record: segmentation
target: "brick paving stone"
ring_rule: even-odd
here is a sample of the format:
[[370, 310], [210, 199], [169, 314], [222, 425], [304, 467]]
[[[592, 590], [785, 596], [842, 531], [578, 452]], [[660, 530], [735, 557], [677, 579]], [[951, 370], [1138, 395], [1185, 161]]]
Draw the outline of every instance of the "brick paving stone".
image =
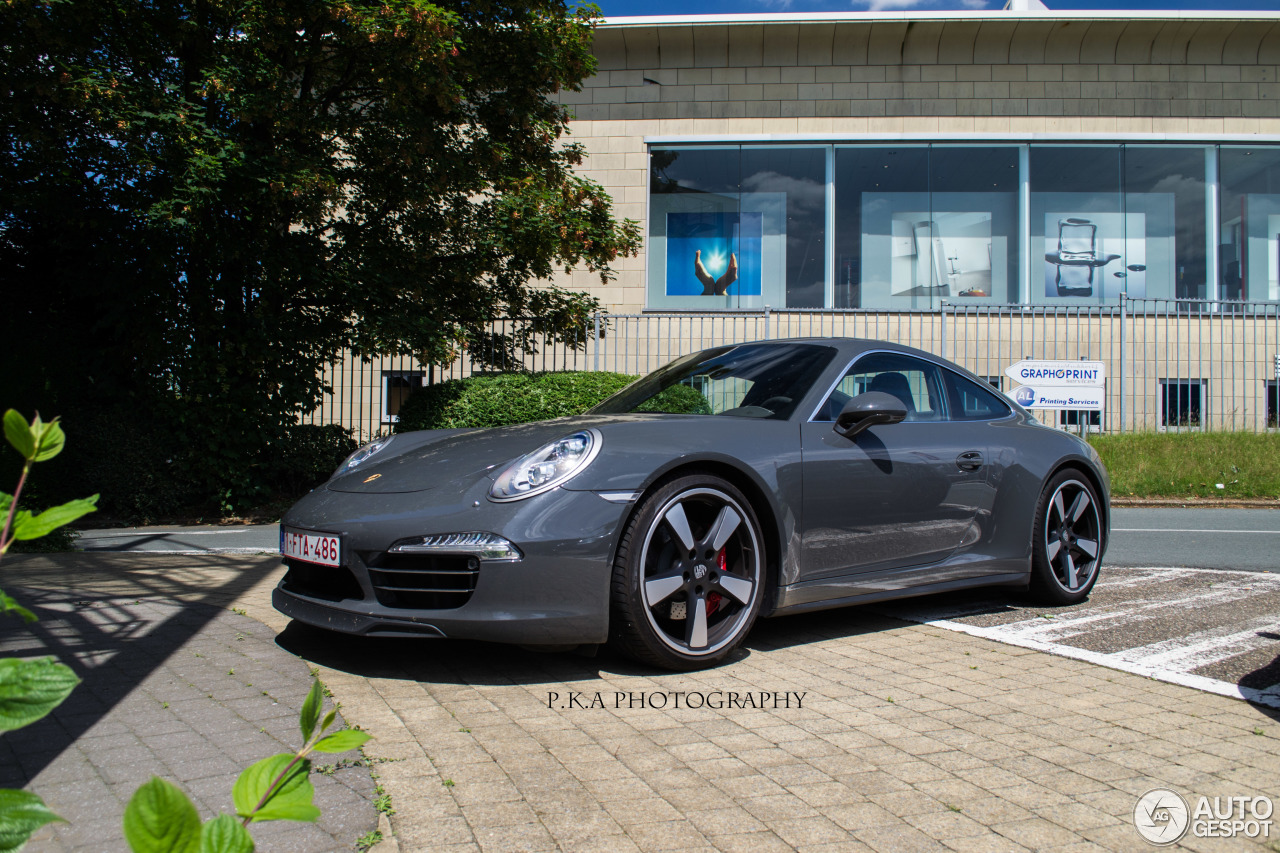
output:
[[[68, 733], [104, 739], [97, 755], [128, 748], [130, 733], [161, 759], [187, 730], [227, 725], [259, 708], [270, 708], [251, 732], [274, 750], [298, 735], [289, 708], [266, 705], [259, 689], [299, 662], [288, 654], [233, 663], [244, 643], [275, 643], [316, 664], [349, 718], [376, 735], [367, 750], [396, 808], [391, 820], [400, 850], [695, 850], [1060, 851], [1145, 849], [1130, 820], [1137, 796], [1159, 784], [1192, 795], [1266, 794], [1280, 800], [1280, 723], [1244, 703], [991, 641], [850, 610], [763, 621], [740, 654], [714, 671], [681, 674], [649, 671], [602, 652], [597, 658], [539, 654], [485, 644], [344, 638], [295, 629], [269, 607], [269, 582], [225, 596], [262, 623], [238, 640], [231, 633], [200, 659], [193, 645], [176, 646], [159, 670], [125, 666], [141, 693], [102, 684], [67, 714]], [[613, 706], [612, 697], [713, 691], [805, 692], [803, 707], [715, 708]], [[150, 710], [155, 732], [113, 723], [101, 710], [115, 706]], [[605, 708], [548, 707], [548, 692], [604, 696]], [[0, 761], [47, 762], [47, 750], [11, 747], [0, 737]], [[223, 794], [206, 779], [190, 782], [192, 793], [213, 808]], [[1248, 842], [1211, 845], [1192, 839], [1186, 849], [1263, 851], [1266, 846]], [[292, 849], [305, 849], [317, 836], [276, 830]], [[201, 709], [219, 683], [233, 696], [212, 711]], [[117, 801], [128, 790], [99, 781], [98, 798]], [[148, 594], [145, 606], [161, 613], [166, 599]], [[153, 711], [162, 700], [171, 703], [165, 717]]]
[[[124, 577], [118, 566], [140, 567], [161, 576], [175, 570], [173, 557], [97, 557], [87, 569], [70, 555], [7, 557], [5, 570], [20, 583], [6, 582], [6, 591], [36, 609], [42, 620], [29, 627], [13, 622], [0, 623], [0, 651], [10, 654], [55, 654], [83, 679], [66, 702], [41, 721], [0, 738], [14, 763], [5, 762], [9, 785], [33, 789], [69, 822], [50, 824], [36, 833], [28, 850], [96, 851], [125, 849], [121, 821], [126, 803], [139, 784], [158, 774], [188, 792], [205, 819], [217, 808], [231, 809], [230, 790], [239, 773], [254, 760], [298, 746], [297, 713], [312, 681], [308, 665], [275, 644], [275, 632], [260, 623], [179, 591], [181, 583], [154, 576], [145, 598], [113, 586]], [[323, 818], [316, 825], [254, 824], [259, 849], [301, 852], [346, 849], [377, 825], [372, 782], [364, 767], [352, 767], [330, 777], [312, 776]], [[239, 588], [271, 573], [275, 566], [261, 561], [222, 573], [220, 581]], [[287, 745], [258, 731], [270, 715], [290, 720], [291, 731]], [[269, 685], [279, 704], [260, 694]], [[217, 594], [217, 583], [202, 592]]]

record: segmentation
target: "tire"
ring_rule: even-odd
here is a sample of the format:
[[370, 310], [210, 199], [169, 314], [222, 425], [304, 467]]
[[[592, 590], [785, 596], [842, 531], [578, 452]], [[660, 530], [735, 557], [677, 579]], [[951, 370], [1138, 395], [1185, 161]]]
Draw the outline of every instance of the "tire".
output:
[[1053, 605], [1071, 605], [1085, 600], [1098, 577], [1104, 543], [1099, 501], [1095, 489], [1080, 471], [1068, 468], [1054, 476], [1046, 485], [1037, 504], [1033, 535], [1031, 592], [1042, 603]]
[[692, 474], [669, 481], [645, 496], [624, 531], [612, 570], [610, 645], [637, 662], [685, 672], [719, 663], [740, 645], [757, 618], [765, 592], [765, 554], [759, 521], [746, 497], [727, 480], [708, 474]]

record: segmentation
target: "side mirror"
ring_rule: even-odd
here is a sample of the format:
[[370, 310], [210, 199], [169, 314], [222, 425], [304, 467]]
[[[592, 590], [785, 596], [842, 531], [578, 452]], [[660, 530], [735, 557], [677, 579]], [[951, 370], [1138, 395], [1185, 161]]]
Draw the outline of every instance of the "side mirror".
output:
[[874, 425], [899, 423], [905, 419], [907, 412], [905, 405], [899, 398], [884, 392], [872, 391], [855, 396], [846, 403], [837, 417], [833, 428], [836, 433], [846, 438], [852, 439], [859, 433]]

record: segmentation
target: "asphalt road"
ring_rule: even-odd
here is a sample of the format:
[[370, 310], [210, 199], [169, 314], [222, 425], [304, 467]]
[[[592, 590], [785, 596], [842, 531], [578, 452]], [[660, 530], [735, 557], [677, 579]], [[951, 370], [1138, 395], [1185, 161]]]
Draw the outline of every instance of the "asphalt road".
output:
[[[1047, 608], [1006, 590], [983, 589], [865, 606], [874, 612], [1077, 659], [1280, 708], [1280, 510], [1121, 508], [1113, 512], [1113, 533], [1100, 579], [1087, 601], [1073, 607]], [[85, 551], [138, 551], [178, 554], [275, 552], [280, 544], [276, 524], [238, 527], [163, 527], [83, 531], [78, 546]]]
[[[1280, 510], [1180, 508], [1120, 508], [1113, 511], [1113, 535], [1103, 565], [1119, 567], [1154, 566], [1280, 572]], [[278, 526], [272, 525], [221, 527], [210, 526], [127, 528], [82, 531], [77, 547], [87, 551], [162, 551], [174, 553], [250, 553], [278, 550]]]
[[1116, 508], [1112, 514], [1112, 538], [1104, 560], [1104, 566], [1157, 566], [1280, 572], [1280, 510], [1258, 509], [1166, 508]]
[[82, 530], [76, 544], [77, 549], [85, 551], [110, 551], [161, 552], [179, 554], [222, 553], [255, 553], [279, 551], [279, 525], [219, 526], [167, 526]]

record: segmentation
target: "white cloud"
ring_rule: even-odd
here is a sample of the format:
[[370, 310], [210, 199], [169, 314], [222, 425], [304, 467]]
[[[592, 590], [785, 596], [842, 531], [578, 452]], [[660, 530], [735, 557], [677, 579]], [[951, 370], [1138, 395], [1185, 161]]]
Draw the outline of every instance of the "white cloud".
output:
[[905, 10], [928, 5], [933, 5], [927, 0], [869, 0], [867, 8], [871, 11]]
[[[864, 8], [868, 11], [903, 11], [917, 9], [934, 9], [955, 8], [954, 1], [940, 0], [853, 0], [852, 6], [856, 9]], [[960, 0], [961, 6], [966, 9], [973, 10], [996, 8], [1000, 5], [999, 0]]]

